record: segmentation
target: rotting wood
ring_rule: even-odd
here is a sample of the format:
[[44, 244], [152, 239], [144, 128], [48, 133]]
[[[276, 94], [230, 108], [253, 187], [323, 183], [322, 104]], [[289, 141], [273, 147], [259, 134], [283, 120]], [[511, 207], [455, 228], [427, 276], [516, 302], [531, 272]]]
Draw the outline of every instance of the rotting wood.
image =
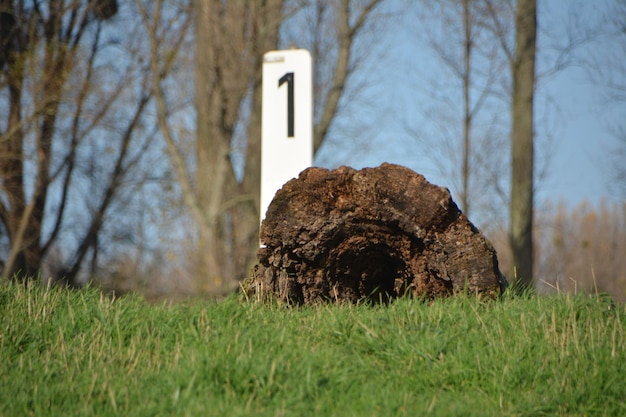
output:
[[262, 225], [260, 238], [262, 245], [257, 255], [259, 261], [244, 289], [249, 294], [256, 291], [256, 296], [275, 296], [286, 303], [313, 304], [322, 301], [359, 301], [387, 302], [400, 296], [409, 295], [431, 299], [464, 291], [494, 297], [501, 293], [508, 283], [499, 270], [496, 253], [491, 244], [457, 207], [447, 189], [431, 184], [421, 175], [399, 165], [383, 164], [379, 167], [357, 170], [344, 166], [334, 170], [309, 168], [283, 186], [277, 193], [270, 205]]

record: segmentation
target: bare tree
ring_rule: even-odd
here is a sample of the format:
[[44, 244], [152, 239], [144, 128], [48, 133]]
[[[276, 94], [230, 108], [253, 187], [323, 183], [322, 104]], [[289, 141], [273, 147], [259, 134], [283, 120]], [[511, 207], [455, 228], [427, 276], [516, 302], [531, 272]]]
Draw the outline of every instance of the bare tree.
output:
[[154, 147], [154, 130], [148, 122], [153, 94], [149, 62], [144, 59], [144, 36], [136, 22], [137, 13], [127, 2], [119, 7], [115, 0], [83, 1], [21, 2], [1, 1], [2, 41], [0, 52], [0, 106], [7, 115], [0, 126], [0, 241], [3, 245], [0, 257], [4, 264], [1, 273], [5, 279], [31, 279], [46, 267], [51, 278], [74, 286], [89, 278], [106, 262], [136, 246], [134, 229], [136, 225], [135, 210], [147, 180], [159, 177], [161, 168]]
[[[275, 0], [262, 3], [242, 2], [197, 1], [196, 40], [197, 71], [195, 75], [197, 92], [196, 100], [197, 114], [196, 146], [198, 159], [196, 177], [198, 196], [198, 203], [202, 210], [207, 228], [198, 240], [199, 274], [209, 280], [211, 286], [218, 289], [245, 273], [245, 265], [249, 260], [253, 242], [258, 242], [254, 235], [258, 226], [260, 155], [260, 113], [261, 69], [263, 53], [277, 47], [279, 27], [282, 21], [283, 0]], [[231, 157], [233, 138], [238, 124], [242, 125], [242, 108], [248, 101], [252, 106], [248, 126], [242, 127], [248, 132], [244, 174], [241, 182], [237, 181]]]
[[[441, 161], [440, 156], [442, 152], [453, 162], [451, 170], [441, 165], [442, 172], [449, 178], [458, 194], [462, 210], [469, 215], [472, 206], [479, 206], [481, 198], [495, 194], [503, 197], [499, 179], [503, 174], [494, 150], [502, 146], [501, 134], [493, 132], [498, 123], [497, 110], [491, 111], [495, 103], [500, 102], [496, 107], [501, 107], [503, 101], [508, 103], [508, 92], [507, 54], [494, 33], [493, 22], [503, 23], [511, 17], [510, 3], [506, 2], [493, 6], [490, 1], [442, 0], [437, 2], [420, 2], [418, 11], [421, 35], [426, 37], [427, 44], [450, 75], [452, 82], [446, 82], [445, 86], [453, 85], [454, 92], [458, 91], [458, 100], [447, 95], [441, 99], [441, 107], [434, 111], [428, 110], [430, 121], [440, 121], [440, 135], [434, 140], [420, 141], [424, 152], [435, 161]], [[429, 93], [433, 99], [429, 102], [432, 107], [439, 105], [440, 95], [435, 91]], [[411, 135], [419, 139], [424, 135], [410, 125]], [[459, 110], [461, 115], [458, 120], [450, 111], [461, 103]], [[501, 36], [507, 36], [509, 28], [505, 25], [500, 25]], [[428, 74], [427, 79], [439, 80], [441, 74]], [[433, 90], [442, 88], [435, 81]]]
[[[511, 187], [509, 192], [509, 227], [508, 240], [510, 256], [510, 267], [508, 272], [512, 278], [517, 277], [521, 287], [527, 287], [533, 284], [534, 253], [533, 242], [536, 235], [544, 232], [535, 229], [543, 226], [534, 224], [534, 195], [538, 186], [548, 176], [553, 151], [550, 131], [536, 133], [538, 129], [545, 129], [546, 115], [538, 123], [534, 116], [538, 90], [543, 102], [556, 103], [541, 89], [562, 72], [577, 66], [587, 67], [585, 60], [580, 58], [579, 52], [598, 38], [605, 24], [602, 18], [597, 20], [580, 12], [579, 8], [572, 7], [562, 10], [559, 6], [559, 16], [551, 16], [564, 24], [551, 24], [537, 25], [537, 2], [527, 5], [522, 2], [499, 2], [485, 0], [485, 14], [491, 18], [485, 20], [487, 29], [499, 43], [509, 65], [512, 84], [508, 89], [511, 103]], [[502, 11], [508, 9], [512, 10], [515, 5], [515, 19], [502, 17]], [[535, 47], [538, 35], [541, 39], [541, 50]], [[519, 30], [532, 25], [524, 35], [520, 35]], [[550, 16], [547, 6], [542, 13]], [[512, 16], [512, 12], [505, 12], [504, 16]], [[540, 69], [534, 62], [541, 61]], [[515, 32], [511, 26], [515, 22]]]
[[[183, 197], [197, 227], [197, 280], [208, 291], [220, 291], [231, 285], [235, 278], [244, 278], [258, 248], [258, 215], [260, 194], [261, 88], [261, 69], [263, 53], [278, 47], [280, 28], [300, 11], [326, 2], [285, 2], [278, 0], [259, 2], [196, 0], [193, 4], [195, 14], [196, 70], [196, 115], [195, 161], [189, 166], [189, 159], [177, 145], [177, 139], [165, 117], [159, 117], [160, 131], [166, 140], [168, 153], [180, 184]], [[351, 57], [355, 42], [372, 11], [382, 0], [364, 2], [344, 0], [332, 6], [337, 13], [337, 20], [333, 20], [333, 34], [339, 41], [332, 67], [333, 71], [332, 82], [324, 101], [321, 122], [316, 123], [316, 150], [321, 145], [337, 112], [345, 85], [356, 67]], [[167, 116], [168, 93], [157, 78], [152, 78], [160, 116]], [[233, 146], [242, 142], [245, 146], [243, 167], [238, 167]], [[152, 66], [158, 65], [160, 40], [156, 37], [152, 41]]]
[[[323, 98], [318, 105], [319, 115], [314, 127], [314, 152], [318, 151], [327, 136], [333, 121], [339, 110], [339, 105], [342, 97], [346, 92], [346, 84], [358, 68], [358, 60], [354, 59], [355, 45], [359, 37], [363, 32], [376, 7], [380, 5], [383, 0], [356, 1], [352, 0], [340, 0], [330, 12], [336, 16], [336, 21], [333, 33], [337, 47], [331, 64], [332, 78], [326, 91], [315, 91]], [[313, 3], [317, 11], [315, 19], [324, 19], [324, 10], [329, 7], [328, 1], [319, 0]], [[326, 43], [322, 33], [316, 32], [313, 37], [318, 41], [312, 47], [315, 52], [314, 57], [324, 49], [319, 47], [319, 43]], [[314, 27], [314, 31], [322, 31], [324, 26], [320, 24]], [[318, 87], [322, 84], [317, 82]]]
[[[0, 65], [7, 117], [0, 138], [0, 176], [2, 180], [2, 191], [0, 203], [0, 219], [9, 242], [9, 251], [5, 258], [2, 274], [7, 279], [15, 274], [22, 280], [36, 276], [45, 255], [57, 237], [62, 223], [67, 196], [75, 166], [76, 147], [81, 138], [77, 126], [73, 130], [72, 142], [63, 157], [55, 158], [53, 144], [61, 142], [56, 133], [59, 127], [66, 86], [77, 61], [82, 42], [91, 27], [96, 32], [91, 38], [89, 61], [92, 65], [99, 47], [101, 23], [114, 16], [117, 11], [116, 1], [65, 4], [59, 1], [51, 1], [45, 8], [38, 2], [25, 3], [5, 0], [0, 5], [2, 25], [2, 44], [0, 48]], [[43, 227], [49, 205], [48, 192], [53, 182], [62, 175], [62, 199], [57, 210], [50, 235], [44, 238]], [[78, 125], [90, 87], [94, 67], [89, 67], [78, 93], [74, 124]], [[88, 247], [100, 225], [100, 219], [95, 218], [88, 234], [79, 247]], [[80, 248], [75, 261], [79, 265], [85, 251]], [[30, 71], [36, 67], [42, 68], [40, 74]], [[55, 159], [60, 159], [64, 163], [55, 166]], [[27, 152], [29, 148], [35, 151], [35, 157]], [[32, 163], [34, 170], [28, 168]]]
[[536, 0], [518, 0], [516, 8], [515, 45], [515, 56], [512, 63], [513, 86], [512, 97], [512, 130], [511, 134], [512, 148], [511, 194], [509, 234], [513, 265], [516, 270], [516, 279], [522, 287], [531, 287], [533, 282], [533, 234], [534, 184], [534, 121], [533, 108], [535, 84], [535, 67], [537, 20]]

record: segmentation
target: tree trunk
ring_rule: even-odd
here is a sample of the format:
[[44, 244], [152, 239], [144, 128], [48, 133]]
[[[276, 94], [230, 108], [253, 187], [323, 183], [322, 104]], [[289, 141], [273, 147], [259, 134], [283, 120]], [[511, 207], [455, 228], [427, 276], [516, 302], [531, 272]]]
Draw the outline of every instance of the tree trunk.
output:
[[231, 211], [233, 231], [233, 247], [234, 277], [240, 281], [245, 278], [254, 262], [259, 240], [260, 180], [261, 160], [262, 80], [262, 73], [263, 55], [267, 52], [277, 48], [280, 25], [282, 21], [281, 12], [285, 0], [268, 0], [257, 11], [257, 25], [259, 33], [255, 41], [255, 53], [256, 70], [253, 74], [253, 79], [250, 99], [252, 103], [250, 118], [248, 122], [246, 155], [243, 180], [240, 185], [236, 188], [239, 192], [236, 206]]
[[243, 284], [247, 295], [261, 297], [273, 295], [286, 302], [311, 304], [326, 300], [356, 302], [363, 300], [383, 302], [405, 295], [429, 298], [448, 296], [460, 291], [496, 296], [506, 287], [506, 281], [499, 270], [496, 254], [491, 245], [456, 206], [447, 189], [430, 184], [421, 175], [398, 165], [384, 164], [379, 167], [360, 170], [344, 167], [331, 171], [319, 168], [309, 168], [279, 190], [270, 205], [261, 229], [261, 241], [265, 246], [258, 251], [259, 264], [250, 279]]
[[535, 74], [536, 20], [536, 0], [519, 0], [517, 4], [515, 37], [516, 49], [512, 67], [513, 83], [512, 106], [512, 164], [509, 238], [514, 269], [513, 275], [521, 287], [531, 287], [533, 282], [533, 239], [532, 235], [533, 225], [533, 172], [534, 160], [533, 137], [533, 109]]
[[[231, 285], [236, 279], [244, 277], [258, 243], [258, 223], [260, 156], [260, 79], [263, 54], [277, 46], [283, 0], [270, 0], [263, 2], [224, 2], [213, 0], [197, 0], [196, 40], [197, 44], [197, 99], [197, 167], [196, 180], [199, 206], [203, 209], [208, 228], [198, 236], [198, 258], [199, 276], [211, 289], [222, 289]], [[238, 124], [242, 122], [242, 104], [247, 98], [252, 101], [252, 113], [249, 120], [246, 159], [243, 182], [237, 183], [231, 157], [231, 143]]]
[[196, 87], [197, 134], [196, 145], [197, 169], [196, 176], [198, 203], [202, 210], [207, 227], [198, 228], [197, 267], [198, 280], [204, 281], [200, 285], [207, 285], [212, 288], [219, 288], [222, 284], [226, 267], [219, 260], [224, 260], [223, 245], [219, 244], [220, 215], [223, 207], [222, 193], [230, 167], [229, 161], [230, 141], [231, 136], [228, 123], [225, 119], [228, 115], [226, 88], [223, 77], [225, 72], [234, 70], [221, 67], [226, 64], [223, 45], [218, 45], [221, 33], [221, 23], [218, 18], [221, 6], [218, 2], [210, 0], [200, 0], [196, 3], [196, 40], [197, 50]]

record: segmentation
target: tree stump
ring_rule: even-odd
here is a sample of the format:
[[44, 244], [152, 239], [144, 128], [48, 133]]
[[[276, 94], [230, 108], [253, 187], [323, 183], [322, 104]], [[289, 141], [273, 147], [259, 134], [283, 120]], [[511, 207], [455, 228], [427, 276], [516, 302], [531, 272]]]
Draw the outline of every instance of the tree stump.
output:
[[282, 302], [312, 304], [325, 300], [355, 302], [370, 300], [374, 302], [387, 302], [397, 297], [409, 295], [431, 299], [464, 291], [495, 297], [504, 290], [507, 281], [499, 271], [496, 253], [490, 243], [469, 221], [454, 203], [448, 190], [431, 184], [422, 176], [405, 167], [391, 164], [384, 164], [376, 168], [357, 170], [343, 166], [334, 170], [309, 168], [283, 186], [272, 200], [261, 228], [260, 240], [262, 245], [257, 254], [259, 263], [244, 288], [247, 293], [255, 292], [257, 296], [277, 296]]

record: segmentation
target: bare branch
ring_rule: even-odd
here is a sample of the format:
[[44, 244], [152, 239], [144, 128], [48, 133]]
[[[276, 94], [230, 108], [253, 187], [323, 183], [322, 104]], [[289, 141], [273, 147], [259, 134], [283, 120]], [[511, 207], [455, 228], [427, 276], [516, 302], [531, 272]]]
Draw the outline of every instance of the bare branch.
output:
[[361, 11], [357, 17], [354, 25], [350, 25], [350, 0], [340, 0], [337, 12], [337, 25], [338, 49], [334, 67], [334, 73], [331, 86], [324, 102], [321, 116], [314, 129], [314, 152], [317, 152], [328, 133], [332, 122], [337, 114], [340, 101], [347, 81], [354, 69], [350, 67], [351, 61], [352, 48], [356, 38], [370, 15], [376, 6], [380, 4], [383, 0], [371, 0]]
[[[157, 122], [166, 144], [171, 163], [176, 173], [177, 179], [182, 189], [182, 194], [185, 201], [185, 205], [191, 210], [192, 215], [199, 227], [203, 229], [207, 227], [206, 219], [201, 209], [195, 193], [193, 189], [192, 182], [186, 168], [187, 165], [183, 156], [176, 145], [171, 129], [167, 121], [168, 113], [163, 90], [161, 85], [162, 79], [166, 73], [159, 63], [159, 41], [157, 37], [157, 31], [158, 19], [160, 12], [161, 2], [159, 2], [155, 16], [150, 17], [142, 3], [138, 1], [139, 7], [148, 32], [150, 44], [150, 67], [152, 75], [152, 83], [157, 111]], [[182, 43], [182, 35], [178, 40]]]
[[151, 94], [141, 97], [138, 103], [133, 116], [126, 128], [122, 138], [119, 151], [114, 168], [111, 174], [103, 196], [101, 201], [91, 220], [91, 222], [81, 242], [76, 250], [72, 259], [71, 265], [66, 272], [64, 279], [71, 283], [74, 281], [84, 258], [87, 253], [88, 249], [96, 243], [98, 233], [103, 223], [105, 215], [119, 188], [121, 181], [129, 167], [124, 163], [137, 125], [138, 124], [146, 106], [151, 98]]

